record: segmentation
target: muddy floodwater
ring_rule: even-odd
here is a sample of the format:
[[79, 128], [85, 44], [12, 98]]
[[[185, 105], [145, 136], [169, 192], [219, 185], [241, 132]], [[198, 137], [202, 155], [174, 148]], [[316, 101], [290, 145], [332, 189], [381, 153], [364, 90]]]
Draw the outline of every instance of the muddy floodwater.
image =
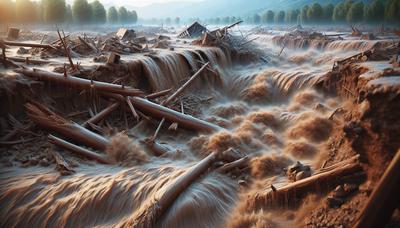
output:
[[[380, 112], [375, 114], [377, 100], [370, 100], [368, 106], [362, 102], [369, 99], [369, 88], [382, 86], [399, 89], [399, 67], [390, 63], [389, 51], [375, 52], [367, 57], [335, 67], [337, 62], [360, 53], [387, 48], [397, 44], [399, 40], [393, 33], [382, 34], [373, 39], [354, 38], [348, 30], [318, 32], [333, 38], [285, 38], [285, 34], [299, 34], [291, 28], [262, 30], [254, 27], [240, 27], [231, 28], [230, 35], [239, 38], [239, 46], [194, 44], [192, 39], [178, 38], [179, 28], [150, 32], [144, 27], [140, 28], [148, 40], [160, 34], [168, 37], [167, 46], [147, 44], [145, 52], [120, 53], [121, 59], [117, 65], [94, 61], [100, 54], [75, 51], [72, 47], [72, 61], [79, 64], [80, 72], [71, 75], [140, 89], [145, 95], [172, 88], [170, 94], [150, 100], [159, 105], [183, 84], [205, 64], [209, 64], [188, 88], [167, 106], [176, 113], [203, 121], [196, 126], [172, 121], [161, 114], [155, 115], [133, 102], [134, 109], [139, 113], [139, 120], [133, 115], [131, 107], [123, 102], [106, 118], [89, 129], [107, 140], [106, 150], [91, 147], [75, 140], [67, 140], [103, 156], [111, 164], [104, 164], [53, 145], [49, 142], [48, 133], [65, 139], [69, 137], [54, 130], [35, 126], [9, 141], [24, 140], [20, 143], [0, 145], [0, 227], [243, 227], [328, 227], [351, 226], [360, 213], [379, 178], [387, 165], [391, 156], [374, 156], [379, 148], [396, 151], [399, 143], [393, 138], [399, 130], [398, 118], [387, 132], [384, 124], [379, 131], [373, 125], [364, 126], [362, 122], [383, 118]], [[116, 101], [101, 95], [99, 90], [70, 88], [66, 85], [35, 80], [16, 72], [14, 68], [1, 67], [1, 135], [5, 135], [17, 126], [23, 126], [31, 122], [24, 105], [32, 101], [40, 103], [67, 120], [80, 125]], [[362, 167], [350, 170], [351, 178], [339, 182], [321, 181], [294, 194], [289, 192], [283, 201], [268, 195], [284, 187], [325, 172], [326, 168], [355, 157], [361, 156]], [[47, 60], [48, 64], [15, 63], [25, 67], [63, 74], [63, 67], [70, 67], [66, 57], [31, 51], [22, 55], [18, 47], [9, 47], [7, 56]], [[166, 207], [164, 197], [182, 177], [214, 154], [217, 158], [188, 184], [178, 186], [179, 192]], [[40, 43], [42, 34], [48, 34], [48, 44], [57, 39], [54, 31], [33, 31], [31, 37], [22, 32], [20, 39], [24, 42]], [[88, 31], [86, 36], [104, 40], [116, 31]], [[392, 110], [395, 117], [399, 94], [391, 96], [382, 107]], [[69, 168], [61, 170], [52, 150], [62, 155]], [[240, 159], [246, 159], [244, 163], [226, 171], [220, 167]], [[156, 153], [147, 140], [153, 140], [163, 147], [163, 154]], [[65, 30], [72, 40], [84, 33]], [[352, 122], [361, 123], [367, 133], [361, 134]], [[345, 195], [331, 199], [342, 187]], [[378, 138], [379, 132], [386, 135], [385, 139]], [[382, 79], [390, 70], [389, 79]], [[312, 33], [311, 28], [306, 28], [307, 33]]]

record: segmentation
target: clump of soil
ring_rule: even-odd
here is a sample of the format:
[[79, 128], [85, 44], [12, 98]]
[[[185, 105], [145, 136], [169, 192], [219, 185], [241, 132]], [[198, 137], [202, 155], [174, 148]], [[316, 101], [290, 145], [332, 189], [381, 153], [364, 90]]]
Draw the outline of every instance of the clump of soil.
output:
[[124, 164], [133, 162], [137, 164], [140, 164], [144, 162], [148, 161], [149, 157], [148, 156], [138, 145], [134, 144], [130, 138], [125, 134], [121, 133], [119, 133], [114, 136], [111, 139], [110, 145], [108, 147], [106, 151], [107, 153], [114, 161], [119, 162]]
[[258, 157], [253, 158], [250, 162], [251, 174], [256, 178], [262, 178], [275, 175], [280, 174], [282, 173], [284, 168], [285, 168], [292, 163], [291, 159], [283, 155], [271, 154], [273, 155], [265, 155]]

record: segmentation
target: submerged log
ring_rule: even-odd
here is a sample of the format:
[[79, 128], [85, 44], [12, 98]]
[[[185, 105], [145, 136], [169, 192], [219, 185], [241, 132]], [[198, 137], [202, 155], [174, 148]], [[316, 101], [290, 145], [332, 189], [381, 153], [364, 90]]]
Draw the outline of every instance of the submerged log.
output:
[[26, 104], [27, 114], [33, 122], [34, 122], [40, 127], [48, 129], [57, 133], [65, 137], [75, 141], [99, 150], [101, 151], [105, 151], [110, 142], [109, 140], [97, 134], [92, 132], [81, 126], [75, 123], [70, 122], [64, 119], [58, 115], [44, 107], [37, 104], [35, 105], [30, 103]]
[[296, 198], [303, 196], [311, 192], [319, 191], [323, 189], [323, 187], [333, 187], [349, 175], [355, 174], [359, 171], [363, 171], [359, 162], [353, 158], [344, 161], [331, 167], [327, 167], [320, 171], [310, 177], [288, 184], [282, 187], [276, 187], [275, 191], [271, 190], [266, 190], [266, 192], [256, 194], [248, 198], [247, 204], [248, 208], [259, 209], [264, 209], [273, 206], [283, 206], [296, 203]]
[[228, 163], [222, 166], [215, 170], [218, 172], [223, 173], [225, 173], [231, 171], [232, 169], [239, 168], [243, 167], [247, 165], [250, 159], [250, 157], [246, 156], [230, 163]]
[[400, 201], [399, 187], [400, 181], [400, 149], [394, 157], [374, 190], [371, 195], [356, 223], [353, 227], [356, 228], [365, 228], [382, 227], [387, 224]]
[[59, 83], [67, 86], [86, 89], [94, 89], [99, 91], [119, 94], [127, 96], [136, 96], [143, 95], [143, 92], [138, 89], [126, 86], [123, 87], [119, 85], [103, 82], [85, 79], [68, 75], [65, 78], [64, 74], [61, 74], [45, 71], [33, 69], [34, 70], [26, 69], [16, 69], [15, 72], [20, 73], [28, 77], [36, 78], [42, 81], [47, 81]]
[[84, 157], [95, 160], [101, 163], [107, 164], [111, 164], [110, 160], [105, 156], [103, 155], [98, 154], [82, 147], [80, 147], [52, 135], [48, 136], [50, 143], [51, 143], [71, 152]]
[[141, 211], [139, 211], [138, 215], [131, 227], [153, 227], [157, 224], [168, 209], [170, 207], [183, 191], [202, 175], [217, 159], [217, 154], [214, 152], [209, 155], [187, 171], [179, 177], [172, 183], [167, 186], [163, 193], [158, 199], [154, 199], [150, 206], [147, 207]]

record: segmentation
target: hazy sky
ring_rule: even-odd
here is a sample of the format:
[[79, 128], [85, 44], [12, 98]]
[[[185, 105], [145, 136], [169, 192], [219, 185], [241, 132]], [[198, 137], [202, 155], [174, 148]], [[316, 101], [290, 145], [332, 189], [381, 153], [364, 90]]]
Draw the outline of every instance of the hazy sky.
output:
[[[139, 7], [148, 5], [153, 3], [172, 2], [177, 1], [182, 2], [201, 1], [199, 0], [98, 0], [104, 4], [117, 5], [115, 6], [130, 5]], [[67, 3], [72, 4], [72, 2], [75, 0], [66, 0]], [[91, 2], [95, 0], [93, 0], [88, 0], [88, 2]]]

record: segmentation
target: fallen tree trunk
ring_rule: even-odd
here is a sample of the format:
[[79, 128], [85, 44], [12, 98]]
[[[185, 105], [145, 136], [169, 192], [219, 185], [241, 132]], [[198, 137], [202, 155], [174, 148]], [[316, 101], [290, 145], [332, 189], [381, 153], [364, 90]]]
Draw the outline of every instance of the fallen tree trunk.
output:
[[356, 228], [366, 228], [381, 227], [385, 226], [390, 219], [394, 211], [398, 205], [400, 201], [399, 187], [400, 181], [400, 149], [394, 157], [377, 185], [371, 195], [356, 223], [353, 227]]
[[[160, 119], [164, 118], [169, 121], [178, 123], [182, 126], [190, 129], [209, 132], [222, 130], [223, 128], [213, 124], [193, 117], [176, 111], [150, 101], [140, 97], [130, 97], [132, 104], [138, 109], [147, 114], [156, 118]], [[119, 101], [124, 102], [125, 98], [117, 94], [107, 93], [102, 93], [103, 96], [109, 97]]]
[[183, 192], [211, 166], [217, 159], [217, 154], [214, 152], [209, 155], [187, 171], [179, 177], [172, 183], [167, 186], [162, 195], [158, 199], [154, 199], [149, 206], [142, 210], [138, 212], [137, 216], [131, 225], [131, 227], [153, 227], [157, 224], [168, 209], [179, 196]]
[[209, 132], [221, 130], [222, 128], [218, 126], [213, 124], [193, 117], [189, 115], [184, 114], [157, 104], [142, 98], [138, 97], [131, 97], [132, 104], [143, 112], [160, 119], [164, 118], [172, 122], [175, 122], [186, 128], [202, 131], [206, 131]]
[[81, 125], [86, 128], [87, 128], [89, 124], [89, 123], [96, 124], [98, 123], [109, 115], [115, 110], [119, 107], [120, 103], [119, 102], [115, 102], [88, 120]]
[[90, 89], [92, 88], [99, 91], [114, 93], [119, 94], [126, 96], [138, 96], [143, 95], [143, 92], [137, 89], [130, 87], [124, 86], [103, 82], [85, 79], [68, 75], [69, 76], [64, 76], [64, 74], [60, 74], [56, 73], [33, 69], [34, 70], [26, 69], [16, 69], [15, 72], [20, 73], [28, 77], [36, 78], [42, 81], [48, 81], [62, 84], [67, 86], [86, 89]]
[[107, 164], [111, 164], [111, 163], [107, 157], [96, 153], [84, 148], [78, 146], [61, 139], [52, 135], [48, 136], [50, 143], [51, 143], [60, 147], [64, 149], [72, 152], [80, 156], [95, 160], [101, 163]]
[[342, 178], [345, 178], [346, 176], [354, 174], [362, 170], [360, 163], [352, 158], [338, 165], [333, 168], [328, 167], [323, 171], [313, 175], [312, 176], [286, 185], [282, 187], [278, 187], [273, 189], [266, 190], [266, 192], [256, 194], [248, 198], [247, 203], [247, 208], [249, 208], [257, 210], [269, 208], [273, 206], [288, 206], [288, 204], [295, 204], [297, 200], [296, 198], [304, 196], [311, 192], [320, 191], [324, 188], [334, 187], [341, 182]]
[[33, 122], [34, 122], [39, 126], [50, 130], [56, 132], [61, 135], [65, 137], [75, 141], [99, 150], [101, 151], [105, 151], [110, 142], [109, 140], [99, 135], [94, 133], [79, 125], [78, 124], [69, 122], [46, 108], [38, 104], [34, 105], [29, 103], [26, 104], [27, 114]]
[[51, 48], [55, 49], [54, 47], [48, 44], [44, 44], [28, 43], [15, 42], [9, 41], [3, 41], [4, 43], [5, 44], [9, 46], [27, 47], [36, 48]]

